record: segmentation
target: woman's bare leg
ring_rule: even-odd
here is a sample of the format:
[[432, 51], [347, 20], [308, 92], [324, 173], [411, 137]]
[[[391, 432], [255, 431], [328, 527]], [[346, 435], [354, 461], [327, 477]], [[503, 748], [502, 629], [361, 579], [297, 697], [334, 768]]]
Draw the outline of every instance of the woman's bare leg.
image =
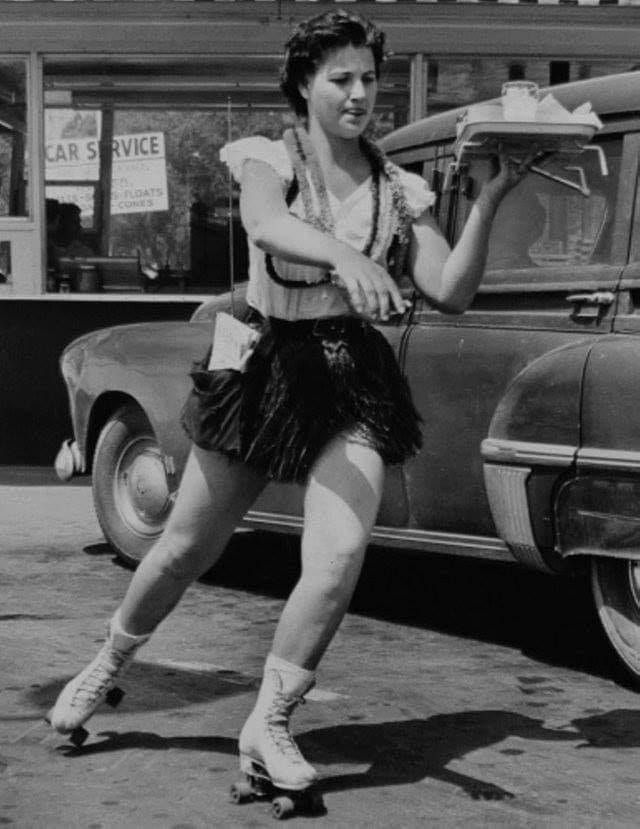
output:
[[361, 570], [368, 541], [379, 507], [384, 481], [384, 464], [377, 451], [343, 437], [333, 440], [312, 469], [305, 497], [305, 525], [302, 540], [302, 574], [285, 607], [276, 630], [272, 650], [275, 656], [308, 670], [315, 669], [347, 610]]
[[260, 773], [264, 769], [276, 785], [286, 789], [302, 790], [312, 785], [317, 778], [317, 772], [302, 756], [289, 731], [289, 719], [297, 703], [313, 685], [315, 668], [344, 616], [361, 570], [364, 554], [380, 501], [384, 478], [384, 467], [380, 456], [371, 449], [341, 437], [331, 442], [313, 468], [305, 496], [305, 527], [302, 540], [302, 574], [285, 607], [276, 631], [272, 650], [265, 663], [263, 679], [255, 706], [239, 735], [240, 767], [248, 774]]
[[239, 522], [265, 485], [265, 478], [242, 463], [233, 461], [220, 454], [193, 447], [182, 478], [176, 500], [163, 534], [142, 561], [135, 573], [119, 610], [119, 620], [123, 629], [134, 636], [149, 633], [175, 606], [188, 586], [211, 567], [218, 559]]
[[65, 685], [49, 715], [49, 721], [57, 732], [70, 735], [75, 744], [81, 744], [87, 733], [83, 726], [104, 699], [116, 690], [116, 684], [139, 648], [146, 642], [151, 632], [176, 604], [190, 583], [216, 562], [240, 519], [264, 486], [264, 479], [240, 463], [230, 461], [221, 455], [194, 448], [188, 460], [175, 504], [164, 532], [137, 569], [122, 604], [110, 622], [106, 641], [94, 659], [77, 675]]

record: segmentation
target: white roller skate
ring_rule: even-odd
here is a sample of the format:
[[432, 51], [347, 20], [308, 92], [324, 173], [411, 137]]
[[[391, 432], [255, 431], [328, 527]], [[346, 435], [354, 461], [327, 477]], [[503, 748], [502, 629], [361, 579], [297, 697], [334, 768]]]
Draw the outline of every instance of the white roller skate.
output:
[[47, 722], [60, 734], [68, 735], [74, 745], [81, 746], [89, 735], [83, 725], [93, 714], [103, 700], [113, 707], [117, 706], [124, 695], [123, 691], [116, 686], [116, 681], [124, 672], [132, 660], [138, 648], [149, 639], [150, 634], [135, 636], [127, 633], [121, 628], [117, 612], [109, 623], [106, 641], [92, 662], [64, 687], [46, 718]]
[[313, 788], [318, 778], [317, 772], [303, 757], [289, 730], [289, 720], [296, 706], [304, 701], [304, 695], [314, 685], [314, 674], [270, 655], [265, 666], [264, 675], [255, 708], [242, 729], [239, 740], [240, 767], [245, 776], [245, 780], [231, 787], [231, 799], [239, 804], [259, 798], [269, 798], [272, 802], [272, 814], [277, 818], [284, 818], [296, 811], [317, 813], [324, 810], [322, 796]]

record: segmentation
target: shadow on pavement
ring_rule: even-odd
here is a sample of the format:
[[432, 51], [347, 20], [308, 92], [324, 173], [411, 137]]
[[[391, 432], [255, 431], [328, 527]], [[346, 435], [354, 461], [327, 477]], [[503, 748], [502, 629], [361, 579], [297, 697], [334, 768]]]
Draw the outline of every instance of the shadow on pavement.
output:
[[172, 749], [179, 749], [191, 751], [204, 751], [235, 756], [238, 752], [237, 740], [226, 737], [208, 736], [193, 736], [163, 737], [153, 732], [133, 731], [129, 732], [103, 731], [95, 735], [104, 739], [77, 748], [70, 744], [66, 744], [58, 747], [56, 751], [68, 757], [85, 757], [91, 755], [108, 753], [114, 751], [138, 749], [147, 749], [155, 751], [164, 751]]
[[[597, 620], [586, 575], [580, 572], [570, 577], [555, 577], [527, 570], [517, 565], [448, 556], [423, 556], [373, 545], [368, 552], [361, 577], [350, 607], [351, 613], [519, 649], [527, 656], [547, 664], [569, 668], [610, 679], [626, 687], [634, 687], [614, 656]], [[202, 583], [283, 599], [288, 596], [299, 575], [299, 540], [297, 536], [255, 532], [236, 533], [219, 562], [200, 579]], [[112, 549], [105, 543], [85, 547], [88, 556], [113, 555]], [[114, 557], [115, 564], [131, 568]]]
[[[442, 556], [421, 556], [387, 548], [371, 547], [350, 609], [352, 613], [517, 648], [527, 655], [543, 662], [613, 679], [620, 684], [629, 685], [629, 681], [613, 655], [597, 620], [591, 597], [587, 578], [580, 573], [572, 577], [555, 577], [527, 570], [517, 565]], [[236, 536], [217, 565], [208, 572], [203, 581], [231, 588], [285, 599], [299, 575], [299, 542], [297, 537], [256, 533]]]
[[578, 737], [574, 731], [545, 728], [542, 720], [503, 710], [481, 710], [438, 715], [423, 719], [331, 727], [309, 732], [299, 741], [301, 746], [308, 745], [307, 756], [316, 756], [317, 752], [322, 762], [353, 762], [370, 764], [366, 771], [323, 779], [323, 791], [336, 791], [414, 783], [429, 778], [455, 785], [474, 799], [503, 800], [514, 798], [514, 794], [494, 784], [448, 768], [452, 761], [464, 758], [467, 754], [499, 743], [511, 736], [534, 740], [575, 741]]
[[100, 543], [90, 544], [83, 547], [83, 552], [87, 555], [91, 556], [108, 555], [114, 556], [113, 561], [119, 563], [119, 559], [115, 558], [113, 548], [106, 542], [102, 542]]
[[[415, 783], [428, 778], [456, 786], [473, 799], [508, 800], [516, 795], [492, 783], [448, 768], [450, 763], [478, 750], [496, 745], [513, 736], [528, 740], [578, 743], [577, 749], [589, 746], [614, 749], [640, 746], [640, 710], [615, 709], [598, 715], [573, 720], [563, 728], [546, 728], [542, 720], [503, 710], [466, 711], [432, 716], [428, 718], [367, 724], [351, 724], [312, 730], [297, 737], [301, 749], [311, 762], [327, 765], [351, 763], [367, 764], [368, 768], [361, 772], [323, 776], [320, 785], [323, 793]], [[105, 738], [79, 748], [70, 745], [60, 746], [57, 751], [70, 758], [130, 749], [206, 751], [235, 756], [238, 752], [236, 739], [208, 735], [164, 737], [152, 732], [126, 732], [104, 731], [95, 736]], [[522, 750], [506, 748], [501, 751], [508, 756], [527, 753], [524, 744]]]
[[608, 712], [603, 712], [584, 718], [577, 718], [571, 721], [571, 725], [576, 729], [585, 742], [579, 744], [576, 748], [604, 748], [608, 749], [633, 748], [640, 747], [640, 710], [628, 709], [614, 709]]
[[[198, 670], [187, 670], [176, 667], [166, 667], [138, 659], [134, 662], [122, 683], [123, 690], [132, 689], [131, 693], [127, 693], [116, 711], [148, 711], [186, 708], [195, 704], [254, 691], [260, 684], [259, 677], [248, 676], [234, 671], [221, 669], [216, 671]], [[65, 684], [72, 676], [67, 676], [29, 689], [25, 696], [29, 704], [44, 711], [51, 707]], [[111, 714], [115, 710], [104, 704], [100, 710], [101, 714]], [[172, 716], [191, 716], [189, 712], [179, 715], [174, 712]], [[192, 716], [202, 716], [195, 711]]]

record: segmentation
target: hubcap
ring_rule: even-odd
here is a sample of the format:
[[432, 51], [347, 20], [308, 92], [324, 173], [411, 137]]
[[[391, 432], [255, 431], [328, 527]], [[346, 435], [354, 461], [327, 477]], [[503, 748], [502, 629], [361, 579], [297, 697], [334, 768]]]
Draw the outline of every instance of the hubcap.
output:
[[146, 537], [158, 535], [164, 525], [172, 503], [172, 499], [165, 468], [160, 450], [154, 438], [148, 435], [140, 435], [132, 438], [123, 451], [119, 461], [114, 479], [114, 490], [115, 502], [122, 519], [133, 532]]
[[628, 574], [631, 594], [635, 603], [636, 607], [640, 608], [640, 562], [634, 561], [628, 561]]

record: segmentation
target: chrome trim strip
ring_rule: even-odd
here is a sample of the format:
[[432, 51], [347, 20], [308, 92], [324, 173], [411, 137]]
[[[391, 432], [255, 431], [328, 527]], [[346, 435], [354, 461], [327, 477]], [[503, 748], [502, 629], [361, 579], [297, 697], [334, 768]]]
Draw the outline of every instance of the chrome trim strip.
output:
[[481, 453], [484, 460], [493, 463], [512, 463], [549, 466], [560, 466], [567, 467], [571, 465], [576, 454], [577, 447], [571, 445], [553, 444], [486, 438], [481, 445]]
[[610, 558], [629, 561], [640, 562], [640, 552], [612, 549], [596, 549], [589, 547], [578, 547], [565, 551], [561, 551], [561, 556], [564, 559], [576, 556], [587, 556], [591, 558]]
[[484, 464], [485, 486], [492, 514], [498, 534], [505, 542], [517, 560], [529, 567], [549, 572], [550, 568], [545, 562], [537, 545], [531, 524], [526, 486], [526, 482], [531, 473], [531, 468], [490, 464]]
[[[514, 559], [504, 542], [498, 538], [441, 532], [427, 531], [414, 528], [399, 528], [383, 526], [375, 526], [371, 538], [372, 542], [393, 547], [412, 549], [422, 552], [445, 554], [455, 554], [484, 559], [514, 563]], [[243, 525], [257, 529], [276, 530], [283, 532], [296, 532], [302, 529], [303, 519], [298, 516], [250, 510], [244, 518]]]
[[579, 468], [600, 468], [633, 471], [640, 471], [640, 451], [601, 449], [585, 447], [579, 450], [577, 454], [577, 464]]

